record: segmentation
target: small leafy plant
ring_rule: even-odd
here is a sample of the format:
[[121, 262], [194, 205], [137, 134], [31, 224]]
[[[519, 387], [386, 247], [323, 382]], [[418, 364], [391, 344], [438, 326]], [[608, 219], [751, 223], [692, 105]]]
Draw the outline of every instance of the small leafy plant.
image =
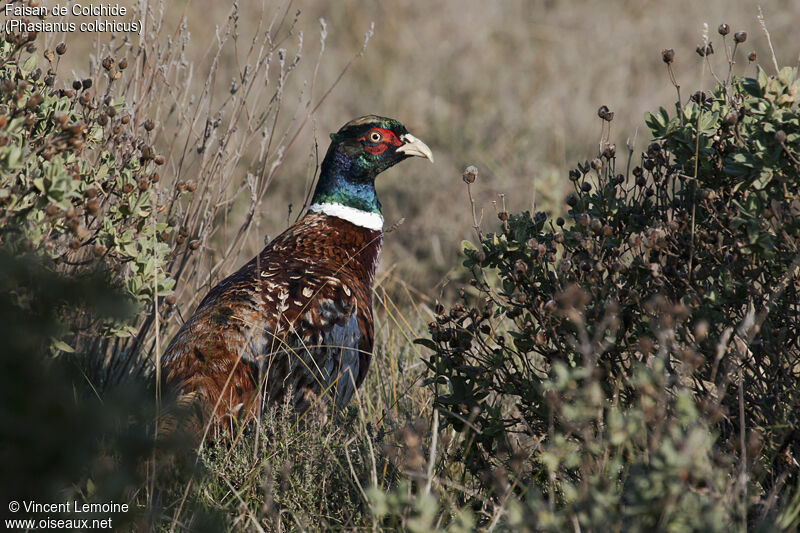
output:
[[[631, 147], [623, 170], [615, 146], [603, 138], [598, 156], [568, 173], [574, 189], [566, 198], [568, 217], [552, 220], [543, 212], [499, 213], [500, 231], [482, 235], [478, 246], [465, 243], [466, 266], [472, 273], [471, 286], [449, 311], [440, 305], [427, 338], [416, 341], [434, 351], [427, 363], [441, 414], [463, 437], [452, 458], [463, 462], [477, 484], [503, 503], [513, 495], [545, 531], [576, 527], [621, 529], [726, 530], [738, 522], [773, 527], [798, 520], [780, 505], [789, 501], [798, 480], [800, 389], [800, 318], [798, 314], [800, 253], [800, 112], [796, 103], [800, 86], [796, 69], [784, 68], [771, 77], [758, 67], [754, 78], [726, 77], [709, 93], [698, 91], [671, 116], [664, 108], [645, 117], [654, 139], [635, 165]], [[613, 121], [613, 113], [604, 106], [597, 112], [604, 125]], [[471, 167], [463, 176], [468, 184], [475, 180], [477, 171]], [[675, 52], [666, 50], [663, 57], [670, 71]]]

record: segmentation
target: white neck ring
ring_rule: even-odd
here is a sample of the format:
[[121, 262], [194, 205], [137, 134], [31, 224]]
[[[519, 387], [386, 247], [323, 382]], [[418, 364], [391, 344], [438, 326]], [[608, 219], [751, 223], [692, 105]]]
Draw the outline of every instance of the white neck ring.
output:
[[315, 212], [343, 219], [357, 226], [376, 231], [382, 230], [384, 219], [380, 213], [368, 212], [338, 203], [333, 203], [326, 202], [322, 203], [316, 203], [309, 206], [308, 211]]

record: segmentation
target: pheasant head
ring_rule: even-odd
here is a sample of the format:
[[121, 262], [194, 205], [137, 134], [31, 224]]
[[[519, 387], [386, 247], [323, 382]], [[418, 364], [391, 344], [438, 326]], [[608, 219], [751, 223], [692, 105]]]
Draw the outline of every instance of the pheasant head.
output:
[[425, 157], [433, 163], [433, 154], [426, 144], [409, 133], [401, 123], [393, 119], [372, 115], [368, 115], [347, 123], [337, 132], [331, 135], [331, 144], [321, 166], [319, 179], [309, 210], [343, 218], [357, 225], [376, 230], [382, 229], [383, 220], [374, 184], [377, 175], [403, 160], [413, 156]]

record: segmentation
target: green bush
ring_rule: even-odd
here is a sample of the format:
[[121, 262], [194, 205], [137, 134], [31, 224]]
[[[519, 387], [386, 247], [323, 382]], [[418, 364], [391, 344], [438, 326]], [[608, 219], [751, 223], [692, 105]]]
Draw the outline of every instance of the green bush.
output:
[[[797, 69], [786, 68], [769, 78], [760, 67], [755, 78], [727, 77], [711, 93], [697, 92], [671, 116], [664, 108], [645, 117], [655, 139], [634, 167], [632, 148], [623, 171], [614, 146], [603, 139], [598, 157], [568, 173], [575, 189], [566, 199], [569, 219], [550, 220], [545, 213], [500, 214], [501, 230], [481, 236], [479, 247], [465, 243], [466, 265], [472, 272], [472, 286], [450, 310], [439, 307], [428, 338], [417, 341], [434, 351], [428, 363], [440, 413], [464, 437], [453, 458], [464, 461], [475, 482], [502, 502], [514, 493], [542, 530], [589, 529], [727, 530], [744, 520], [764, 528], [797, 527], [788, 500], [798, 480], [800, 389], [800, 323], [797, 270], [800, 265], [800, 120]], [[605, 105], [597, 112], [605, 127], [614, 117]], [[464, 181], [474, 181], [477, 171], [468, 168]], [[664, 58], [671, 69], [672, 54], [665, 50]]]

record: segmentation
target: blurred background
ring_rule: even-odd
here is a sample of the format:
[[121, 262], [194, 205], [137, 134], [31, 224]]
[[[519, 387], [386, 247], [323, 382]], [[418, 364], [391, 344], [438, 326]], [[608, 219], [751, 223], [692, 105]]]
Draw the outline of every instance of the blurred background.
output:
[[[261, 248], [265, 236], [275, 236], [287, 226], [289, 203], [295, 216], [309, 188], [318, 159], [328, 147], [327, 135], [355, 116], [373, 113], [397, 118], [435, 151], [436, 164], [413, 160], [382, 175], [377, 185], [388, 226], [404, 217], [404, 224], [386, 237], [379, 278], [395, 279], [435, 296], [458, 259], [460, 241], [471, 236], [472, 217], [461, 174], [465, 166], [475, 164], [481, 173], [474, 188], [483, 230], [493, 230], [496, 219], [494, 202], [503, 203], [512, 212], [536, 207], [555, 214], [561, 211], [568, 184], [567, 170], [596, 154], [601, 134], [597, 108], [605, 104], [615, 113], [610, 140], [621, 154], [629, 141], [640, 151], [648, 141], [642, 113], [663, 106], [672, 112], [676, 96], [661, 58], [661, 49], [675, 48], [674, 68], [679, 85], [712, 87], [713, 77], [694, 50], [703, 39], [704, 21], [716, 52], [710, 59], [716, 73], [727, 72], [727, 62], [717, 26], [728, 22], [732, 33], [744, 29], [750, 36], [737, 53], [734, 74], [753, 74], [747, 54], [756, 50], [759, 63], [772, 71], [768, 45], [758, 19], [758, 3], [746, 1], [544, 1], [430, 1], [385, 2], [347, 1], [240, 2], [236, 25], [241, 36], [236, 47], [226, 46], [219, 57], [213, 92], [225, 96], [241, 66], [240, 55], [250, 43], [247, 39], [282, 21], [291, 28], [282, 44], [291, 59], [303, 45], [300, 60], [285, 92], [283, 121], [309, 111], [299, 102], [310, 93], [314, 105], [331, 89], [288, 150], [255, 215], [256, 229], [237, 253], [241, 264]], [[213, 62], [216, 42], [231, 12], [231, 3], [207, 0], [176, 0], [150, 6], [151, 12], [163, 12], [162, 40], [175, 35], [183, 19], [190, 38], [185, 45], [184, 56], [200, 72]], [[768, 0], [760, 3], [773, 40], [782, 43], [777, 60], [780, 65], [796, 65], [800, 51], [797, 24], [800, 19], [800, 1]], [[108, 34], [48, 35], [48, 45], [62, 40], [87, 54], [69, 54], [64, 58], [78, 77], [97, 59], [91, 52]], [[193, 82], [199, 95], [207, 80], [199, 74]], [[326, 35], [321, 57], [322, 19]], [[359, 58], [367, 32], [371, 37]], [[257, 145], [242, 147], [257, 154]], [[253, 169], [242, 163], [241, 174]]]

